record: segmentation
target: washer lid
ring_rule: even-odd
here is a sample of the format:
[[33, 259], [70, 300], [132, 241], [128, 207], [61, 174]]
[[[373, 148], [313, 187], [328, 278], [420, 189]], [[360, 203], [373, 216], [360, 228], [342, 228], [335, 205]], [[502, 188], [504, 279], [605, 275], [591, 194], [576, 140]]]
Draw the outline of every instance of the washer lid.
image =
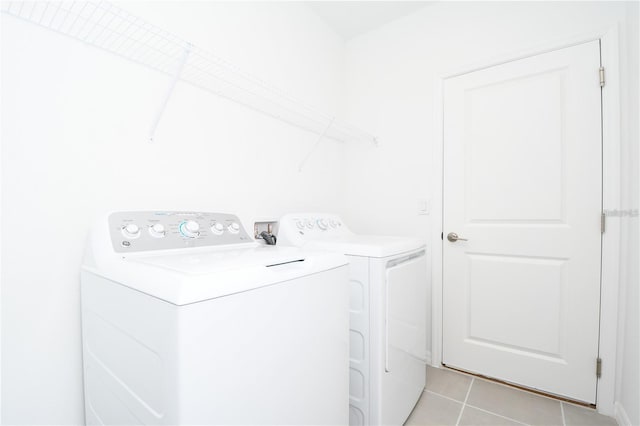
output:
[[302, 251], [293, 249], [289, 247], [284, 249], [261, 246], [244, 247], [202, 251], [186, 250], [180, 253], [173, 253], [135, 257], [131, 256], [125, 259], [125, 261], [147, 266], [161, 268], [192, 276], [218, 273], [255, 266], [266, 267], [288, 263], [305, 261], [305, 255]]
[[379, 258], [392, 256], [424, 248], [425, 244], [421, 241], [417, 239], [405, 237], [375, 236], [367, 235], [347, 235], [320, 239], [310, 240], [303, 247], [324, 250], [328, 250], [348, 255]]
[[284, 282], [344, 266], [348, 263], [346, 257], [334, 253], [320, 252], [289, 247], [252, 246], [243, 248], [183, 249], [165, 253], [132, 255], [125, 257], [113, 257], [107, 260], [97, 261], [95, 265], [83, 265], [83, 270], [177, 305], [182, 305], [225, 296]]

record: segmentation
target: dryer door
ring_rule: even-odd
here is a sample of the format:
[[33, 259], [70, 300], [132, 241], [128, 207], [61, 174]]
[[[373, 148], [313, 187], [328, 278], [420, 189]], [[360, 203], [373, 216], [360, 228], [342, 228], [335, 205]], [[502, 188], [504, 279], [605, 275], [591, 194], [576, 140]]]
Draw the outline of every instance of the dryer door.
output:
[[386, 271], [385, 292], [384, 368], [384, 377], [382, 381], [382, 408], [381, 416], [382, 424], [403, 424], [410, 413], [422, 392], [425, 384], [426, 334], [426, 308], [427, 304], [426, 285], [426, 259], [424, 250], [388, 262]]

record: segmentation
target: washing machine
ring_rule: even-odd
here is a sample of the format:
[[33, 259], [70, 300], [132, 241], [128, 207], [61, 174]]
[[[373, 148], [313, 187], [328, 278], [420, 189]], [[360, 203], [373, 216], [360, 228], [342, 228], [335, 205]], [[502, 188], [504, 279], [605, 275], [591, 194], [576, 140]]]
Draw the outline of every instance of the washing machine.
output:
[[235, 215], [218, 213], [163, 211], [112, 212], [100, 219], [92, 230], [81, 272], [83, 358], [86, 423], [92, 425], [141, 424], [183, 425], [194, 424], [293, 425], [346, 424], [348, 420], [349, 331], [348, 304], [349, 296], [347, 259], [343, 256], [294, 248], [265, 246], [254, 242]]
[[326, 250], [349, 257], [350, 303], [350, 322], [349, 425], [403, 425], [421, 395], [425, 385], [427, 318], [427, 268], [424, 243], [416, 239], [400, 237], [357, 235], [350, 231], [339, 216], [332, 214], [302, 213], [286, 215], [279, 220], [278, 245], [283, 245]]

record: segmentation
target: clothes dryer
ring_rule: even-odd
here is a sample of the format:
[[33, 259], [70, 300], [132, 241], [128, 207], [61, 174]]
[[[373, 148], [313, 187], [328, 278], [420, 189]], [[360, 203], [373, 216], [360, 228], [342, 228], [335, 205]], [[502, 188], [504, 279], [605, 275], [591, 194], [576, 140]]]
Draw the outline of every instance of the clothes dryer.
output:
[[357, 235], [350, 231], [339, 216], [331, 214], [303, 213], [286, 215], [279, 220], [278, 244], [325, 250], [347, 255], [349, 259], [350, 299], [350, 326], [349, 425], [403, 425], [421, 395], [425, 385], [427, 300], [427, 268], [424, 244], [415, 238]]
[[278, 424], [346, 424], [348, 420], [348, 302], [347, 259], [343, 256], [283, 247], [268, 247], [255, 243], [234, 215], [218, 213], [136, 211], [112, 213], [100, 219], [92, 230], [81, 275], [85, 403], [87, 424], [151, 424], [174, 425], [199, 424]]

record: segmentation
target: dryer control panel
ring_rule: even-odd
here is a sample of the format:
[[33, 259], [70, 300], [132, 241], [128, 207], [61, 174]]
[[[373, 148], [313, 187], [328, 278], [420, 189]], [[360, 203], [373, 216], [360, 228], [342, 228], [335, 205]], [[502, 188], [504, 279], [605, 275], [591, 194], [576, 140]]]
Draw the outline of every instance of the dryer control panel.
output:
[[163, 211], [132, 211], [128, 212], [115, 212], [109, 215], [108, 221], [110, 236], [114, 250], [119, 253], [197, 247], [214, 246], [236, 244], [253, 243], [253, 239], [249, 236], [241, 224], [237, 216], [232, 214], [205, 212]]
[[354, 235], [347, 227], [339, 216], [334, 214], [312, 213], [298, 213], [296, 214], [288, 214], [282, 217], [279, 222], [279, 229], [277, 237], [282, 243], [287, 245], [302, 246], [306, 241], [328, 238], [333, 238]]

